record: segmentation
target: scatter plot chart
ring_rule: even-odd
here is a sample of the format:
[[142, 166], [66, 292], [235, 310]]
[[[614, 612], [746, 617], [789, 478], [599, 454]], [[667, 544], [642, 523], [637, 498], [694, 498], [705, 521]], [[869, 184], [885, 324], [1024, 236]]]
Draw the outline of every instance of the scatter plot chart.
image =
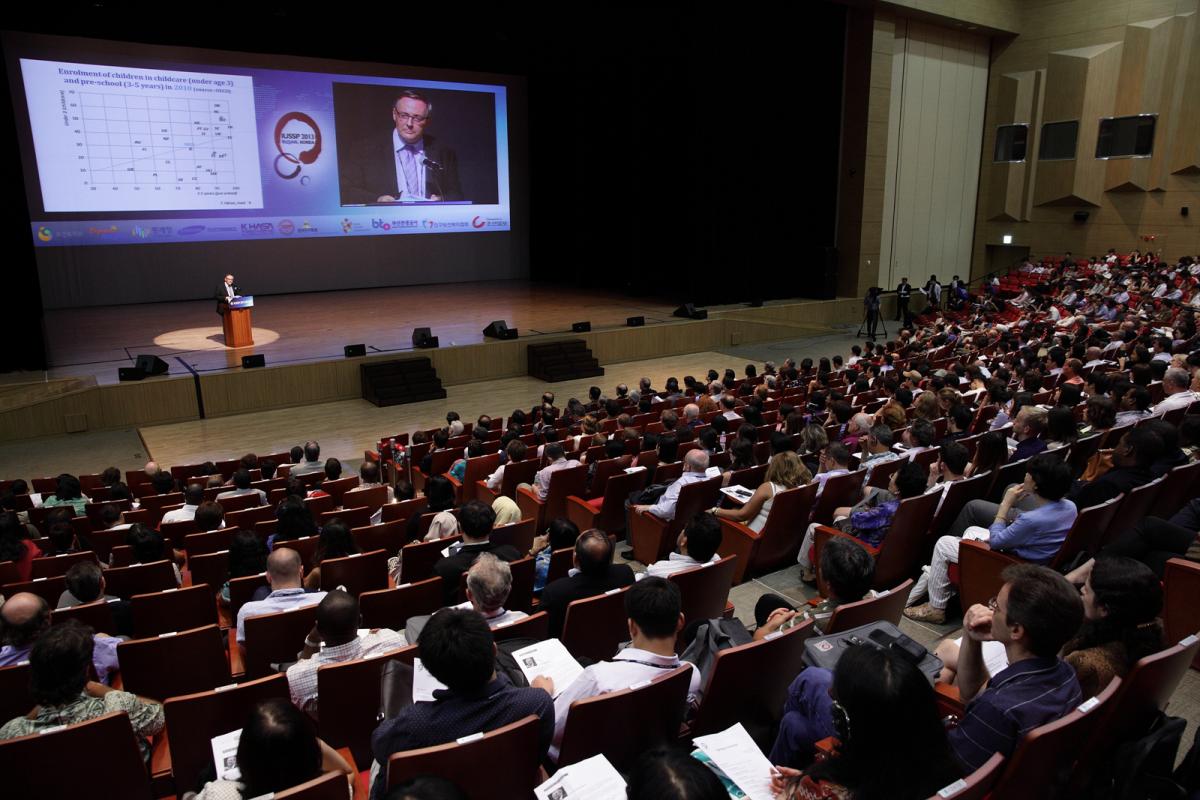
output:
[[96, 211], [250, 209], [262, 207], [262, 193], [254, 119], [253, 86], [250, 77], [59, 63], [21, 59], [45, 211]]

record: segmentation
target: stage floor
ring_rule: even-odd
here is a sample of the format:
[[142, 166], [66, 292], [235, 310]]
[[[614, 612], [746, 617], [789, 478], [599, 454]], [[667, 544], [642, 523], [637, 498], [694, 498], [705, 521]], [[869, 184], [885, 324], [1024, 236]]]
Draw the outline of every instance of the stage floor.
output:
[[216, 372], [240, 368], [242, 356], [262, 353], [269, 364], [299, 363], [343, 358], [343, 345], [364, 343], [369, 355], [410, 351], [412, 329], [429, 326], [443, 347], [483, 342], [482, 328], [500, 318], [519, 331], [522, 340], [531, 335], [569, 332], [573, 322], [587, 320], [595, 329], [624, 326], [627, 316], [645, 316], [647, 325], [670, 320], [674, 305], [592, 289], [537, 285], [523, 280], [353, 290], [259, 297], [253, 311], [254, 345], [242, 348], [225, 348], [220, 320], [212, 299], [110, 307], [46, 310], [45, 325], [50, 378], [94, 377], [99, 384], [117, 383], [117, 368], [131, 366], [138, 354], [156, 354], [169, 362], [171, 374]]

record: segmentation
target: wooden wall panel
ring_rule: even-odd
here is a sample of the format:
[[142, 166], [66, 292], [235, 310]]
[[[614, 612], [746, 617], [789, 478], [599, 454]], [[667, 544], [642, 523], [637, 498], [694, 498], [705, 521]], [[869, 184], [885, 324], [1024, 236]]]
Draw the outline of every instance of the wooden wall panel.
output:
[[1177, 18], [1179, 30], [1178, 57], [1178, 69], [1172, 101], [1173, 111], [1170, 122], [1169, 160], [1168, 169], [1170, 173], [1200, 172], [1200, 120], [1200, 68], [1200, 14], [1190, 13]]
[[1044, 69], [1005, 74], [999, 78], [994, 124], [985, 131], [982, 157], [985, 163], [993, 157], [997, 130], [1000, 126], [1012, 124], [1029, 124], [1029, 130], [1026, 161], [1010, 163], [992, 162], [988, 168], [990, 175], [989, 190], [984, 197], [985, 213], [989, 220], [1017, 221], [1029, 218], [1030, 187], [1033, 183], [1038, 165], [1036, 156], [1041, 129]]
[[1149, 113], [1158, 114], [1154, 155], [1149, 158], [1118, 158], [1107, 161], [1105, 190], [1148, 191], [1160, 189], [1165, 178], [1164, 166], [1169, 160], [1170, 121], [1172, 114], [1170, 102], [1173, 98], [1179, 51], [1181, 27], [1171, 17], [1130, 24], [1125, 30], [1117, 89], [1112, 111], [1113, 117]]

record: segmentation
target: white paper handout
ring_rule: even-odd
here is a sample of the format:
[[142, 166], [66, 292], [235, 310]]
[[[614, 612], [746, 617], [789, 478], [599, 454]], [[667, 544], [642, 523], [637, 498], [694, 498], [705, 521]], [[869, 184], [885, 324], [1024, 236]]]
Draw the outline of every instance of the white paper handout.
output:
[[212, 738], [211, 745], [217, 778], [222, 780], [235, 781], [240, 780], [240, 772], [237, 762], [237, 753], [241, 732], [241, 728]]
[[741, 789], [750, 800], [775, 800], [771, 788], [771, 764], [739, 722], [725, 731], [695, 738], [693, 743], [732, 781]]
[[521, 670], [530, 682], [539, 675], [543, 675], [553, 680], [556, 697], [582, 673], [583, 669], [558, 639], [548, 639], [513, 652], [513, 656]]
[[627, 797], [626, 784], [617, 771], [602, 753], [559, 769], [552, 778], [535, 788], [535, 797], [539, 800], [623, 800]]
[[746, 487], [738, 485], [736, 486], [724, 487], [719, 490], [722, 493], [740, 503], [745, 503], [753, 496], [754, 492]]
[[423, 665], [419, 658], [414, 658], [413, 665], [413, 702], [434, 701], [433, 692], [437, 690], [447, 689], [448, 687], [436, 679]]

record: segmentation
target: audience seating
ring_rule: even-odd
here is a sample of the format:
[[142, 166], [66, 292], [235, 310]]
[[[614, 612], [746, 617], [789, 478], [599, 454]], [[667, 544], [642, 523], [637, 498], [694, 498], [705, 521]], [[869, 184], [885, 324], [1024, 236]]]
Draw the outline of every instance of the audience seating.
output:
[[397, 554], [403, 545], [405, 530], [401, 521], [395, 521], [357, 527], [351, 529], [351, 535], [360, 552], [367, 552], [379, 549], [385, 550], [389, 554]]
[[724, 615], [729, 593], [737, 567], [738, 556], [727, 556], [714, 563], [706, 564], [671, 574], [667, 579], [679, 587], [681, 596], [681, 610], [684, 616], [685, 627], [695, 621], [719, 618]]
[[433, 575], [433, 566], [442, 556], [442, 551], [462, 539], [461, 534], [457, 534], [453, 536], [427, 542], [414, 542], [404, 546], [401, 553], [400, 583], [408, 583], [423, 580]]
[[893, 589], [883, 591], [877, 596], [839, 605], [823, 628], [826, 635], [831, 635], [874, 622], [887, 621], [898, 626], [914, 581], [910, 578]]
[[[518, 721], [478, 736], [468, 736], [456, 742], [392, 754], [387, 762], [387, 789], [418, 775], [434, 775], [452, 780], [467, 797], [523, 798], [531, 796], [538, 781], [538, 742], [540, 723], [537, 717], [530, 715]], [[504, 769], [463, 769], [463, 765], [504, 765]]]
[[1089, 737], [1084, 740], [1065, 796], [1080, 796], [1082, 788], [1104, 771], [1099, 766], [1118, 743], [1143, 735], [1159, 711], [1166, 708], [1172, 695], [1200, 650], [1200, 639], [1194, 633], [1173, 646], [1141, 659], [1122, 680], [1115, 697], [1098, 719]]
[[1110, 522], [1108, 527], [1096, 542], [1097, 548], [1104, 547], [1118, 531], [1125, 532], [1131, 530], [1144, 518], [1152, 514], [1156, 498], [1165, 481], [1165, 476], [1135, 488], [1125, 494], [1124, 500]]
[[629, 639], [629, 634], [624, 604], [627, 587], [619, 589], [613, 589], [599, 595], [570, 602], [567, 607], [560, 639], [569, 652], [578, 659], [584, 658], [599, 661], [610, 659], [616, 653], [619, 644]]
[[[305, 607], [298, 607], [285, 611], [250, 617], [244, 620], [245, 636], [244, 675], [249, 678], [263, 677], [273, 671], [272, 664], [288, 664], [294, 662], [315, 622], [317, 606], [313, 604]], [[236, 652], [234, 641], [235, 629], [230, 629], [231, 656]]]
[[587, 468], [580, 465], [567, 469], [560, 469], [550, 475], [549, 486], [545, 500], [540, 500], [535, 491], [522, 488], [517, 489], [516, 501], [520, 508], [523, 519], [536, 519], [535, 528], [540, 531], [544, 529], [549, 520], [566, 516], [566, 505], [568, 496], [583, 495], [586, 490]]
[[607, 477], [603, 494], [590, 500], [578, 495], [568, 496], [566, 506], [566, 516], [582, 531], [597, 528], [614, 537], [626, 529], [626, 513], [625, 503], [633, 493], [644, 488], [648, 479], [649, 471], [644, 469], [629, 473], [620, 472]]
[[1101, 693], [1061, 718], [1031, 730], [1022, 737], [990, 796], [992, 800], [1039, 800], [1057, 797], [1070, 772], [1079, 743], [1085, 741], [1110, 707], [1121, 683], [1120, 678], [1114, 678]]
[[215, 592], [221, 588], [229, 578], [229, 554], [227, 550], [198, 556], [188, 560], [188, 569], [192, 585], [206, 584]]
[[6, 584], [0, 587], [0, 594], [7, 598], [19, 592], [29, 592], [43, 598], [51, 609], [55, 608], [62, 592], [66, 590], [65, 577], [61, 575], [52, 577], [37, 579], [26, 582], [18, 582]]
[[320, 567], [321, 590], [328, 591], [342, 586], [355, 597], [366, 591], [384, 589], [388, 586], [387, 554], [383, 549], [322, 561]]
[[31, 578], [35, 580], [39, 578], [60, 576], [65, 574], [74, 564], [89, 561], [93, 562], [97, 560], [94, 552], [88, 551], [62, 554], [55, 556], [31, 559]]
[[274, 800], [345, 800], [347, 792], [347, 781], [346, 776], [339, 772], [331, 771], [323, 774], [319, 777], [285, 790], [273, 793]]
[[177, 587], [175, 572], [172, 562], [167, 559], [155, 562], [109, 569], [105, 572], [106, 593], [129, 600], [134, 594], [142, 594]]
[[738, 556], [738, 566], [733, 578], [733, 584], [739, 584], [747, 577], [761, 575], [795, 562], [801, 539], [795, 532], [804, 530], [814, 505], [819, 484], [814, 483], [776, 493], [762, 531], [755, 532], [745, 524], [721, 518], [722, 540], [719, 552]]
[[216, 552], [229, 550], [234, 535], [238, 530], [234, 528], [224, 528], [216, 530], [185, 535], [183, 548], [189, 561], [196, 556]]
[[53, 609], [51, 622], [57, 624], [72, 619], [90, 627], [97, 633], [104, 633], [111, 636], [117, 634], [110, 603], [102, 598], [92, 602], [71, 607]]
[[[1200, 484], [1200, 461], [1177, 466], [1168, 472], [1151, 509], [1152, 515], [1164, 519], [1168, 519], [1180, 510], [1197, 495], [1197, 488]], [[1115, 531], [1118, 535], [1122, 531]]]
[[359, 597], [362, 625], [367, 628], [387, 628], [399, 631], [405, 627], [406, 620], [414, 616], [431, 614], [443, 606], [444, 592], [442, 580], [437, 576], [413, 583], [404, 583], [396, 587], [364, 592]]
[[896, 585], [914, 573], [922, 556], [926, 536], [939, 498], [938, 494], [924, 494], [901, 501], [896, 511], [886, 534], [878, 547], [873, 547], [850, 535], [826, 526], [818, 526], [815, 536], [815, 556], [813, 563], [817, 565], [819, 574], [820, 555], [824, 544], [830, 536], [845, 537], [857, 542], [875, 557], [876, 563], [873, 587], [877, 589], [886, 589]]
[[451, 475], [447, 476], [455, 487], [457, 501], [461, 504], [477, 499], [478, 493], [478, 483], [484, 481], [498, 468], [500, 461], [500, 456], [498, 452], [466, 459], [464, 474], [461, 481]]
[[172, 631], [181, 631], [216, 624], [218, 620], [213, 597], [214, 591], [210, 585], [200, 583], [187, 587], [135, 595], [131, 599], [131, 614], [133, 622], [133, 634], [136, 639], [158, 636]]
[[1005, 756], [996, 752], [987, 762], [969, 775], [943, 788], [928, 800], [984, 800], [989, 794], [999, 779], [1006, 762]]
[[[1180, 558], [1172, 558], [1166, 564], [1163, 577], [1164, 597], [1163, 619], [1167, 641], [1181, 641], [1188, 636], [1200, 632], [1200, 605], [1197, 601], [1200, 596], [1200, 564]], [[1200, 670], [1200, 651], [1192, 664], [1193, 669]]]
[[124, 641], [116, 647], [125, 691], [162, 701], [170, 697], [211, 689], [229, 683], [230, 670], [219, 628], [213, 624], [189, 630], [174, 631], [147, 638]]
[[0, 762], [8, 766], [4, 780], [5, 795], [14, 798], [78, 798], [96, 795], [98, 790], [105, 796], [146, 800], [152, 798], [150, 780], [128, 717], [124, 712], [112, 712], [84, 722], [0, 742]]
[[516, 621], [506, 623], [492, 629], [493, 636], [497, 642], [513, 639], [533, 639], [539, 641], [545, 640], [548, 636], [549, 624], [549, 616], [547, 612], [541, 611]]
[[680, 490], [674, 518], [669, 521], [662, 520], [648, 511], [630, 513], [631, 537], [635, 559], [645, 564], [650, 564], [665, 557], [673, 548], [679, 533], [696, 514], [717, 505], [720, 497], [721, 478], [719, 476], [686, 484]]
[[505, 466], [499, 491], [494, 491], [488, 488], [485, 481], [481, 480], [476, 483], [476, 498], [490, 505], [498, 497], [502, 495], [515, 500], [517, 492], [517, 486], [522, 483], [532, 484], [536, 473], [540, 468], [540, 460], [530, 454], [529, 458], [520, 462], [508, 462]]
[[685, 664], [649, 681], [644, 681], [629, 688], [573, 702], [570, 707], [559, 751], [558, 766], [563, 767], [598, 754], [603, 754], [618, 771], [628, 771], [639, 756], [658, 747], [674, 744], [687, 707], [688, 690], [693, 668], [690, 664]]
[[188, 695], [171, 697], [163, 704], [168, 736], [169, 759], [165, 765], [169, 768], [178, 795], [199, 789], [200, 777], [205, 768], [212, 765], [211, 738], [242, 727], [250, 710], [260, 701], [276, 698], [289, 699], [288, 683], [285, 674], [273, 674], [267, 677]]
[[547, 572], [545, 585], [549, 585], [553, 581], [563, 577], [567, 577], [574, 562], [574, 546], [552, 551], [549, 566]]
[[30, 667], [27, 661], [9, 666], [0, 667], [0, 719], [7, 721], [26, 714], [36, 705], [30, 690]]
[[319, 736], [333, 748], [349, 747], [357, 764], [369, 764], [373, 758], [370, 745], [371, 734], [378, 724], [381, 695], [381, 677], [384, 666], [403, 650], [396, 650], [364, 658], [336, 664], [323, 665], [317, 669], [317, 689], [318, 695], [316, 713]]
[[833, 513], [837, 508], [853, 506], [862, 496], [862, 487], [867, 472], [865, 468], [827, 479], [824, 488], [816, 502], [811, 521], [827, 526], [833, 522]]
[[424, 496], [384, 505], [381, 510], [381, 521], [385, 523], [396, 521], [404, 523], [414, 514], [424, 509], [427, 504], [427, 499]]
[[951, 525], [966, 504], [974, 500], [983, 498], [994, 479], [994, 475], [989, 472], [953, 482], [943, 491], [944, 499], [940, 501], [940, 506], [935, 513], [926, 538], [926, 555], [929, 555], [936, 540], [947, 533]]
[[803, 667], [804, 642], [813, 634], [813, 623], [809, 621], [784, 631], [773, 633], [761, 640], [718, 651], [701, 702], [690, 724], [689, 735], [693, 737], [722, 731], [740, 721], [765, 751], [769, 750], [773, 730], [781, 716], [788, 686]]

